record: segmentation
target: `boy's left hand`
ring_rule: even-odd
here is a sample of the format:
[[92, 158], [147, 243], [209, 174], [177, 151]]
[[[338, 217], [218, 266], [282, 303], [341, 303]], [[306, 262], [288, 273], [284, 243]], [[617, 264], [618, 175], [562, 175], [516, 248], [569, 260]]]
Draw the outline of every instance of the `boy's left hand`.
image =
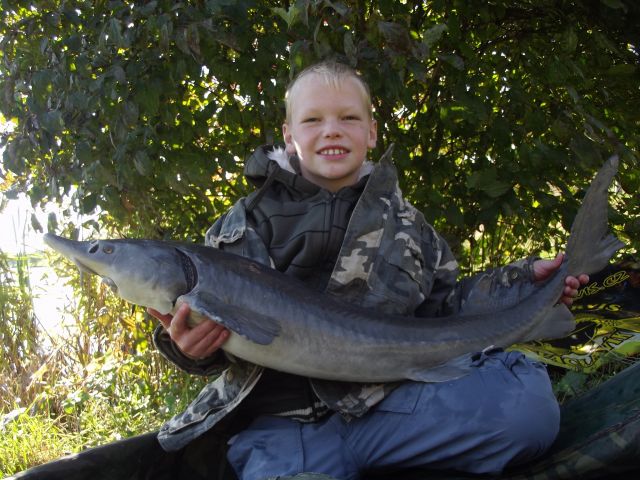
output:
[[[568, 306], [572, 304], [578, 292], [578, 290], [582, 285], [586, 285], [589, 281], [589, 276], [585, 274], [582, 274], [577, 277], [571, 276], [567, 276], [565, 280], [565, 286], [562, 297], [558, 301]], [[533, 264], [534, 277], [536, 281], [542, 281], [548, 278], [562, 263], [564, 257], [564, 253], [559, 253], [553, 260], [536, 260]]]

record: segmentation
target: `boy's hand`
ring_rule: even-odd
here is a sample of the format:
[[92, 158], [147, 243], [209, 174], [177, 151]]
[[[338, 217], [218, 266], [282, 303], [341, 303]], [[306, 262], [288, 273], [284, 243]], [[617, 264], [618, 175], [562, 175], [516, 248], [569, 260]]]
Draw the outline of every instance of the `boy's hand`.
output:
[[[577, 296], [578, 290], [582, 285], [586, 285], [589, 281], [589, 276], [585, 274], [582, 274], [577, 277], [571, 276], [567, 276], [565, 280], [565, 286], [562, 297], [558, 301], [568, 306], [572, 305], [575, 297]], [[564, 257], [564, 253], [560, 253], [552, 260], [536, 260], [533, 265], [534, 277], [536, 281], [541, 281], [547, 279], [556, 269], [560, 267]]]
[[205, 321], [192, 328], [188, 326], [187, 321], [190, 311], [188, 304], [182, 304], [173, 316], [169, 314], [164, 315], [151, 308], [147, 309], [148, 313], [157, 318], [161, 323], [173, 341], [186, 356], [194, 360], [202, 359], [210, 356], [214, 354], [228, 338], [230, 333], [225, 327], [211, 320]]

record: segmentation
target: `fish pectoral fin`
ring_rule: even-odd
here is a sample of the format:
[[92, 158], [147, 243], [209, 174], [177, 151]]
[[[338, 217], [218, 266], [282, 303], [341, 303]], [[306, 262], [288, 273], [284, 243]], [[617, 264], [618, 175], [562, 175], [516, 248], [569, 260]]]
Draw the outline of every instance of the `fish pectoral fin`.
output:
[[523, 344], [530, 341], [560, 338], [567, 336], [575, 327], [575, 319], [573, 315], [566, 305], [562, 304], [556, 304], [551, 308], [546, 310], [540, 322], [538, 322], [533, 330], [529, 332], [522, 341]]
[[473, 360], [472, 358], [473, 354], [464, 354], [445, 363], [434, 367], [421, 369], [417, 368], [409, 372], [407, 376], [408, 380], [431, 383], [438, 383], [453, 380], [467, 375], [471, 371]]
[[249, 310], [242, 307], [227, 304], [219, 300], [211, 298], [211, 296], [196, 293], [180, 297], [180, 300], [189, 304], [192, 310], [201, 314], [222, 325], [231, 331], [240, 335], [255, 343], [262, 345], [269, 345], [280, 332], [280, 324], [277, 319], [262, 314], [254, 310]]

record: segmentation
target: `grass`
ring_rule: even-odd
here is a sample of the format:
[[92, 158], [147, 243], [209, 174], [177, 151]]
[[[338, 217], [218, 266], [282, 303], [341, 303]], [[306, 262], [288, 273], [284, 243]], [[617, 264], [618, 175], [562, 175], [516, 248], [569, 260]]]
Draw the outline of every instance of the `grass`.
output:
[[148, 373], [149, 366], [161, 361], [150, 351], [142, 355], [134, 355], [118, 363], [110, 354], [98, 357], [85, 371], [86, 377], [73, 376], [52, 386], [43, 385], [33, 402], [25, 407], [20, 407], [21, 402], [17, 398], [13, 410], [0, 412], [0, 478], [71, 453], [157, 429], [165, 420], [185, 407], [187, 399], [192, 398], [202, 385], [202, 380], [182, 374], [170, 368], [163, 368], [159, 378], [152, 378]]
[[31, 416], [26, 409], [19, 409], [5, 416], [0, 431], [0, 477], [7, 476], [28, 468], [68, 454], [77, 451], [78, 437], [62, 427], [60, 420], [50, 418], [45, 415]]

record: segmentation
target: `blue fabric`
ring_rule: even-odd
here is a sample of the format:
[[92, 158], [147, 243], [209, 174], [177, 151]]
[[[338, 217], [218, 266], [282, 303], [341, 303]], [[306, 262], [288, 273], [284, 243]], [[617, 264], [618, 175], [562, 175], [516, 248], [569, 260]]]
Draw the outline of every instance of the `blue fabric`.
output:
[[241, 480], [256, 480], [279, 475], [292, 475], [302, 472], [315, 472], [327, 474], [339, 479], [358, 479], [364, 471], [421, 467], [458, 470], [473, 473], [500, 473], [507, 464], [522, 463], [533, 459], [545, 452], [558, 434], [560, 414], [544, 364], [529, 360], [519, 352], [494, 351], [478, 355], [471, 374], [453, 381], [440, 383], [405, 382], [364, 417], [347, 420], [337, 413], [319, 423], [303, 424], [289, 419], [267, 416], [258, 417], [248, 428], [231, 439], [228, 457]]

